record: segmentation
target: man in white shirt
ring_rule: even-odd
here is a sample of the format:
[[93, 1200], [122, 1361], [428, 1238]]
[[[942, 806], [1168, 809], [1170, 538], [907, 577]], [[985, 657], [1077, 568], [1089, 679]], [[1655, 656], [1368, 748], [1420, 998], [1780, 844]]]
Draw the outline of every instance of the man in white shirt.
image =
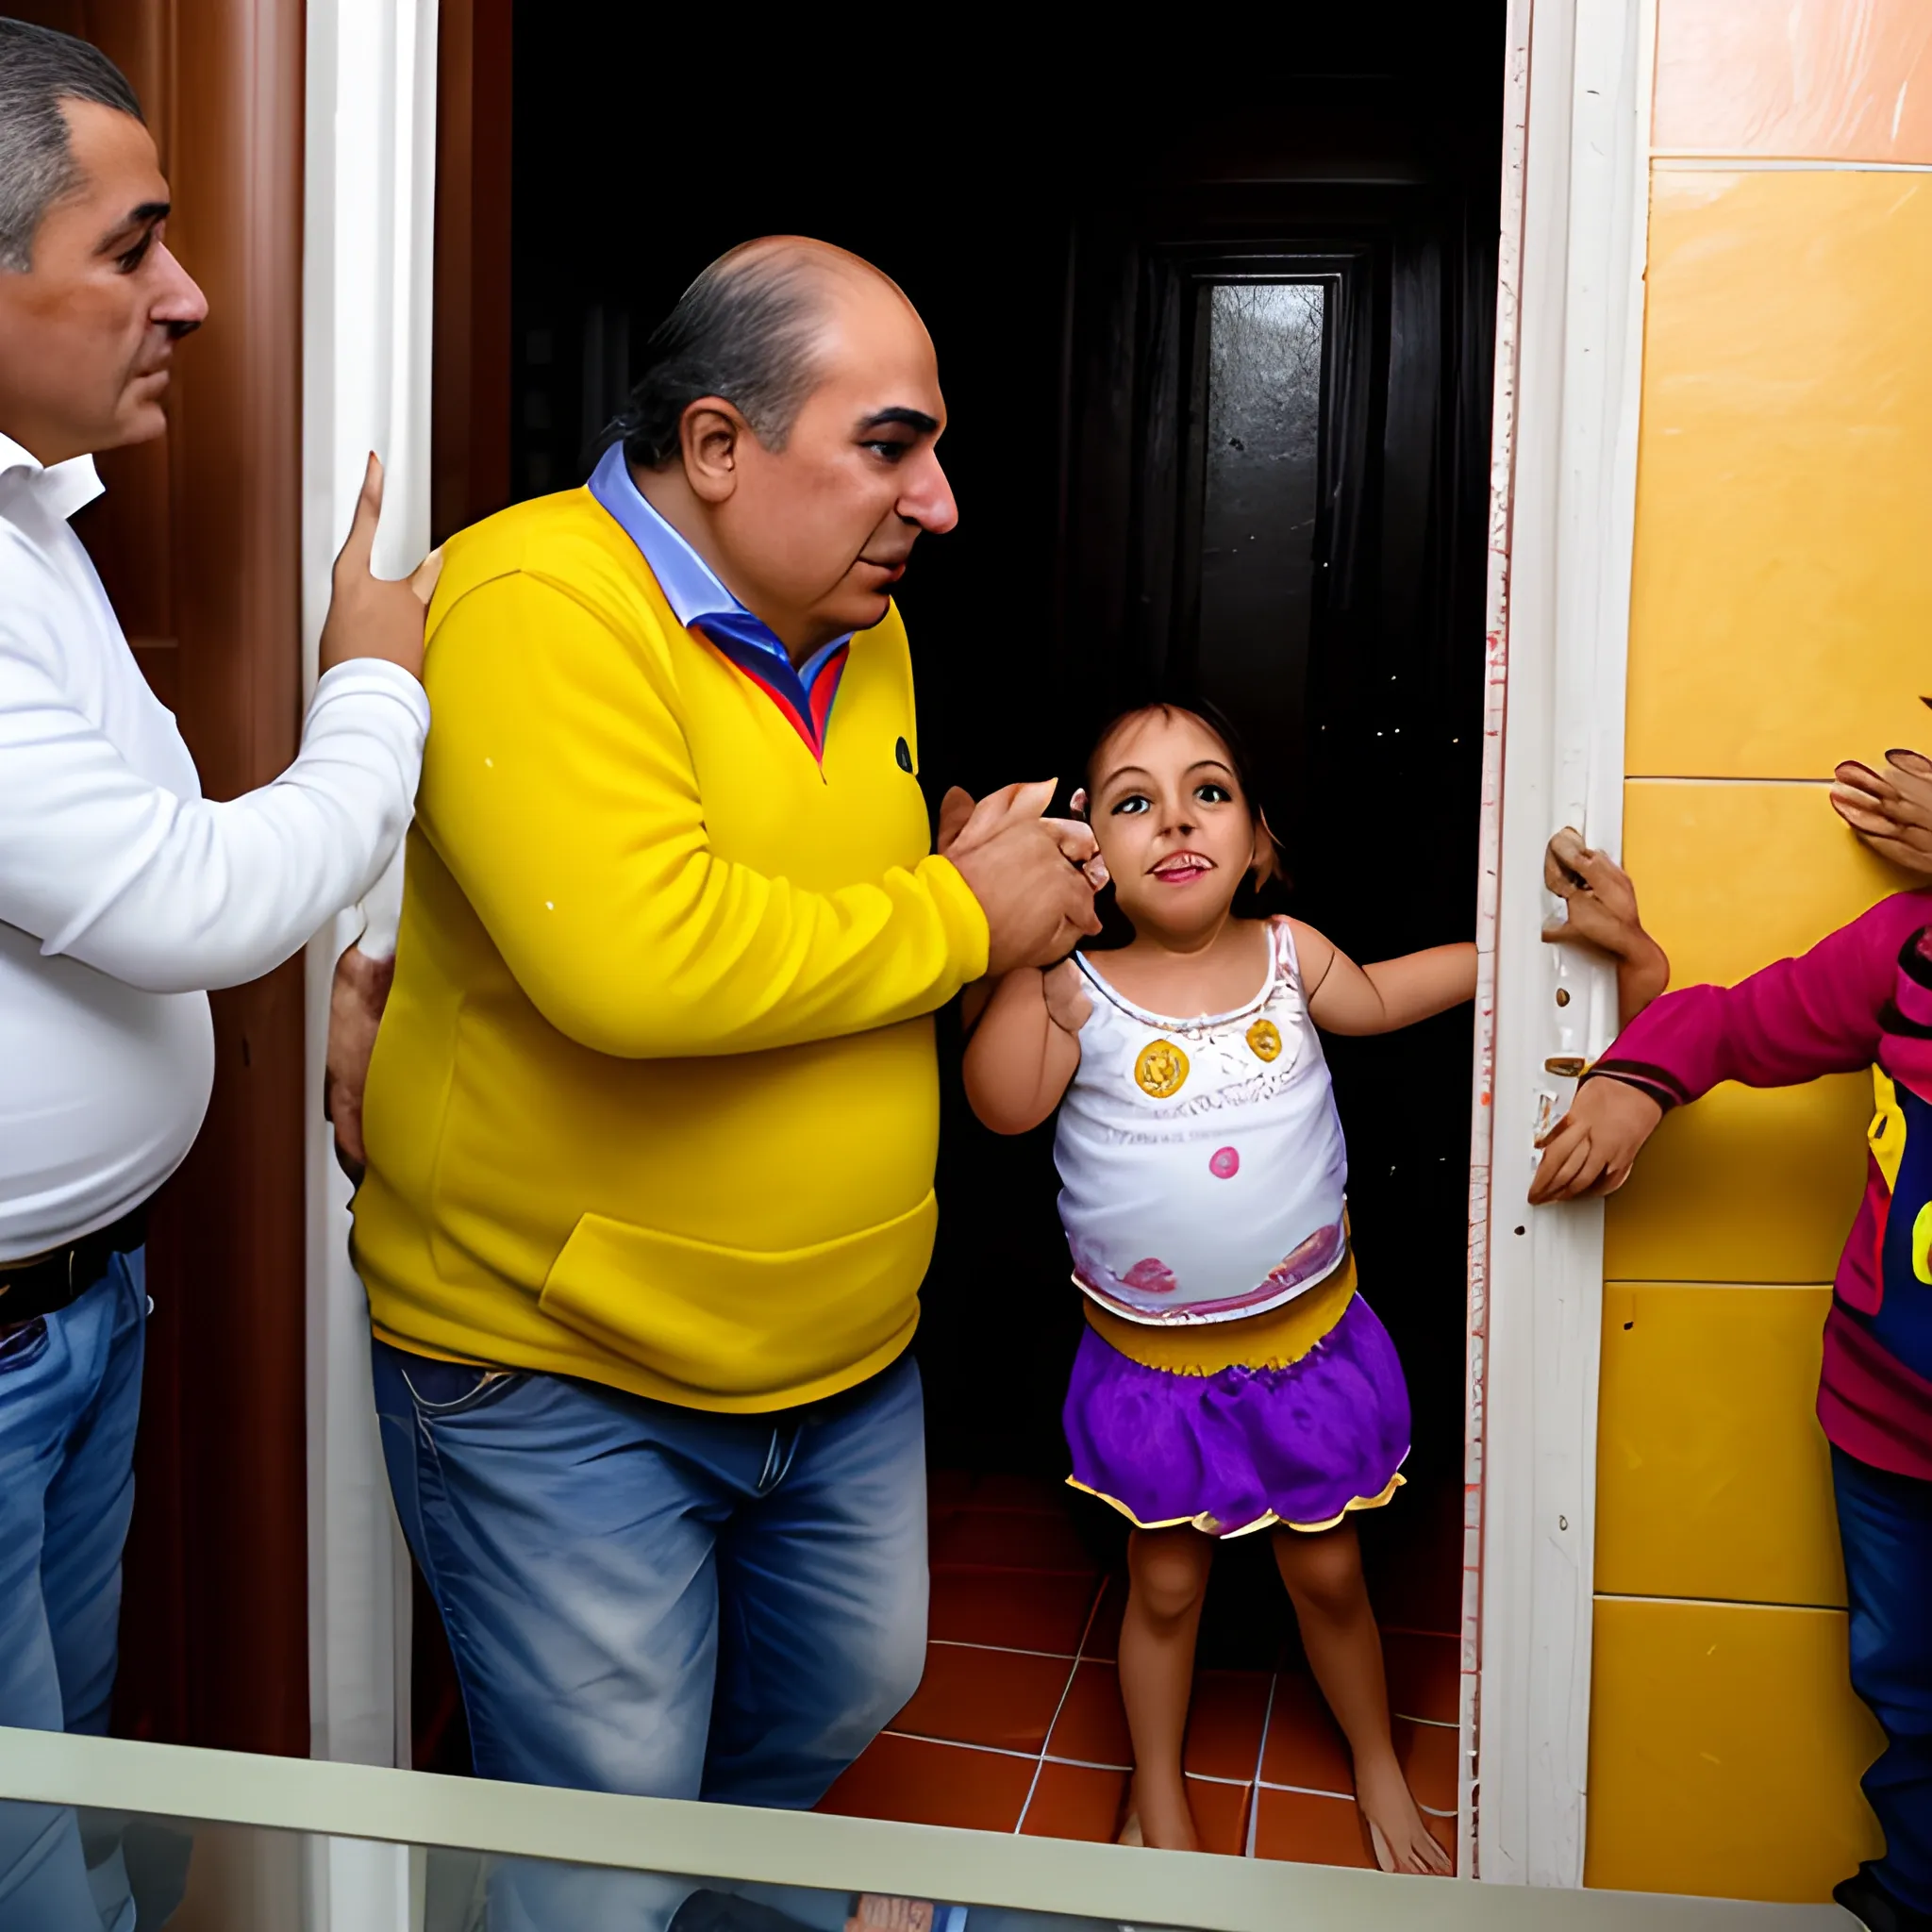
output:
[[[375, 460], [336, 577], [318, 684], [295, 762], [274, 783], [227, 804], [208, 803], [172, 715], [149, 692], [69, 517], [99, 491], [92, 453], [159, 436], [173, 345], [206, 315], [205, 297], [165, 245], [169, 193], [136, 99], [112, 63], [78, 40], [0, 19], [0, 1724], [103, 1732], [114, 1674], [122, 1549], [129, 1519], [144, 1322], [143, 1208], [193, 1142], [212, 1089], [213, 1039], [207, 991], [267, 974], [376, 880], [408, 823], [429, 715], [420, 679], [425, 583], [379, 583], [368, 571], [381, 485]], [[125, 1877], [87, 1867], [73, 1816], [48, 1807], [0, 1804], [0, 1932], [133, 1925]]]

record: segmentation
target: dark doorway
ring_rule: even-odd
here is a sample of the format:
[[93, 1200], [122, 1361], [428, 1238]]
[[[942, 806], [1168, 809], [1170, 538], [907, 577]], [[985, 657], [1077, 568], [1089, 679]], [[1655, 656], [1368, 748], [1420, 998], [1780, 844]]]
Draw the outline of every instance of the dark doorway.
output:
[[[903, 285], [933, 330], [952, 422], [941, 448], [963, 510], [958, 532], [922, 545], [902, 595], [918, 674], [924, 775], [930, 796], [1057, 773], [1069, 789], [1097, 722], [1140, 694], [1204, 692], [1239, 719], [1258, 756], [1269, 815], [1289, 851], [1292, 909], [1362, 959], [1472, 935], [1475, 899], [1491, 375], [1501, 146], [1504, 5], [1483, 0], [1453, 9], [1357, 6], [1246, 54], [1202, 24], [1147, 66], [1144, 85], [1040, 66], [944, 100], [896, 75], [868, 108], [861, 80], [785, 78], [785, 102], [823, 98], [823, 113], [735, 107], [726, 130], [680, 127], [672, 76], [709, 66], [665, 24], [615, 7], [516, 11], [511, 282], [511, 491], [521, 498], [581, 482], [588, 446], [625, 393], [630, 352], [705, 261], [753, 234], [818, 234], [875, 260]], [[1431, 1630], [1454, 1631], [1458, 1617], [1471, 1030], [1466, 1010], [1388, 1041], [1330, 1043], [1352, 1159], [1351, 1201], [1365, 1289], [1403, 1352], [1416, 1414], [1410, 1498], [1365, 1526], [1384, 1607], [1406, 1591]], [[1058, 1482], [1065, 1468], [1058, 1411], [1081, 1319], [1056, 1216], [1050, 1129], [1005, 1142], [978, 1128], [958, 1093], [957, 1026], [942, 1017], [941, 1228], [920, 1339], [933, 1468]], [[1290, 1623], [1258, 1539], [1216, 1585], [1203, 1661], [1251, 1662]], [[1123, 1533], [1108, 1511], [1068, 1495], [1073, 1526], [1105, 1565]]]

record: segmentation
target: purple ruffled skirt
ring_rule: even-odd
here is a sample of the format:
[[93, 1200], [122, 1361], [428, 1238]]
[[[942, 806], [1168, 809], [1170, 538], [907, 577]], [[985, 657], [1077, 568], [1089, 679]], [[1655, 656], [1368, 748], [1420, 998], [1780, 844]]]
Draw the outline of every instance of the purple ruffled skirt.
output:
[[1409, 1448], [1410, 1410], [1404, 1376], [1392, 1343], [1378, 1318], [1357, 1292], [1336, 1325], [1305, 1356], [1283, 1369], [1232, 1367], [1208, 1375], [1172, 1373], [1130, 1361], [1090, 1326], [1082, 1337], [1062, 1414], [1075, 1485], [1102, 1497], [1143, 1528], [1185, 1524], [1225, 1537], [1280, 1523], [1309, 1530], [1329, 1527], [1350, 1510], [1387, 1502]]

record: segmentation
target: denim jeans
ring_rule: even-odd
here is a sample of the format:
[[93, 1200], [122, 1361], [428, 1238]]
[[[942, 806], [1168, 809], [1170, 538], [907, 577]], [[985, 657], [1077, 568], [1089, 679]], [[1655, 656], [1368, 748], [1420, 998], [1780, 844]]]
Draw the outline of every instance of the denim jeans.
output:
[[1869, 1869], [1894, 1899], [1919, 1912], [1932, 1912], [1932, 1482], [1874, 1469], [1833, 1447], [1832, 1459], [1837, 1512], [1848, 1586], [1850, 1676], [1854, 1690], [1874, 1712], [1885, 1733], [1886, 1747], [1865, 1774], [1862, 1788], [1886, 1836], [1886, 1854]]
[[[922, 1391], [909, 1356], [844, 1396], [774, 1414], [736, 1415], [689, 1409], [554, 1374], [486, 1372], [415, 1357], [376, 1341], [372, 1363], [385, 1457], [403, 1528], [442, 1615], [461, 1684], [477, 1774], [506, 1780], [790, 1808], [810, 1807], [916, 1690], [924, 1661], [927, 1583]], [[662, 1894], [591, 1874], [548, 1875], [533, 1866], [492, 1890], [492, 1925], [648, 1927], [664, 1922]]]
[[[105, 1734], [116, 1664], [122, 1556], [133, 1502], [133, 1454], [141, 1389], [146, 1308], [144, 1254], [117, 1256], [107, 1275], [71, 1305], [0, 1342], [0, 1724], [96, 1735]], [[91, 1873], [74, 1813], [58, 1807], [0, 1803], [0, 1932], [128, 1932], [136, 1916], [118, 1845], [104, 1845]]]

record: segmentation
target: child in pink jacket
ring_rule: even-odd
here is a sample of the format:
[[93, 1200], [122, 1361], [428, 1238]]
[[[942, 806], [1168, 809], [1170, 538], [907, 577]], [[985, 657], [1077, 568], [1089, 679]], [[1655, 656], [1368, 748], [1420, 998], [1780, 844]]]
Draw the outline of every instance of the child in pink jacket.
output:
[[1621, 1186], [1643, 1143], [1669, 1108], [1694, 1101], [1725, 1079], [1767, 1089], [1869, 1068], [1875, 1091], [1865, 1191], [1840, 1263], [1825, 1333], [1818, 1415], [1829, 1442], [1848, 1592], [1851, 1683], [1885, 1729], [1886, 1746], [1862, 1783], [1886, 1837], [1886, 1855], [1840, 1885], [1834, 1896], [1873, 1932], [1932, 1932], [1932, 890], [1891, 896], [1798, 958], [1779, 961], [1729, 989], [1700, 985], [1662, 995], [1634, 1019], [1584, 1077], [1570, 1111], [1546, 1139], [1531, 1201], [1555, 1202]]

